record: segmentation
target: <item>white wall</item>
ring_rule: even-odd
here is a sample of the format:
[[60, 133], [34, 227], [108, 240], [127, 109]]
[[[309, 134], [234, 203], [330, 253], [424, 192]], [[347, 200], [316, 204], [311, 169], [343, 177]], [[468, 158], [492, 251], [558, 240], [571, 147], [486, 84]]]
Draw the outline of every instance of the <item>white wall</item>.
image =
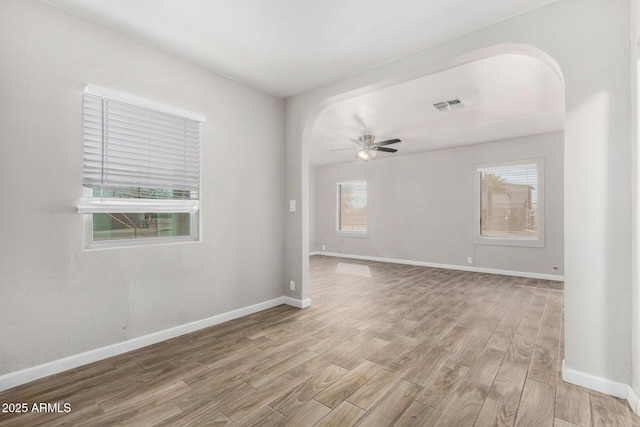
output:
[[309, 167], [309, 225], [310, 223], [309, 232], [309, 251], [315, 251], [321, 249], [320, 244], [318, 244], [316, 232], [317, 230], [317, 216], [318, 212], [316, 203], [317, 199], [316, 184], [318, 167], [311, 165]]
[[[283, 101], [261, 93], [37, 1], [4, 0], [0, 18], [0, 323], [0, 375], [283, 296]], [[83, 251], [83, 220], [74, 207], [82, 192], [82, 122], [81, 95], [83, 83], [91, 83], [205, 115], [208, 121], [201, 128], [201, 242], [195, 243], [108, 250]]]
[[[466, 147], [409, 155], [384, 155], [370, 163], [354, 162], [317, 168], [315, 192], [316, 229], [315, 233], [316, 251], [324, 243], [328, 252], [463, 266], [468, 266], [466, 257], [472, 257], [474, 267], [487, 268], [546, 275], [562, 275], [563, 268], [563, 135], [556, 133], [474, 145]], [[477, 164], [531, 159], [544, 158], [546, 245], [542, 248], [485, 245], [473, 243], [473, 167]], [[369, 233], [367, 237], [351, 237], [336, 233], [336, 206], [335, 183], [343, 180], [362, 177], [368, 180]], [[310, 235], [315, 234], [310, 221]]]
[[[630, 194], [631, 170], [630, 45], [630, 0], [558, 0], [550, 4], [409, 56], [286, 100], [286, 198], [303, 200], [303, 212], [308, 208], [308, 151], [310, 129], [322, 108], [332, 102], [442, 70], [482, 55], [513, 51], [549, 58], [558, 65], [564, 78], [566, 115], [564, 147], [565, 319], [565, 366], [586, 378], [590, 375], [617, 384], [631, 384], [632, 349], [631, 209]], [[299, 214], [286, 216], [286, 279], [303, 280], [302, 296], [308, 295], [307, 258], [309, 219]]]
[[636, 412], [640, 414], [640, 169], [640, 158], [638, 124], [640, 120], [640, 109], [638, 103], [640, 99], [639, 93], [640, 87], [640, 6], [637, 0], [632, 0], [631, 49], [631, 68], [630, 72], [631, 86], [630, 94], [632, 121], [632, 135], [631, 139], [632, 153], [632, 197], [632, 268], [633, 272], [632, 307], [633, 334], [632, 341], [632, 371], [633, 375], [632, 382], [633, 388], [636, 398]]

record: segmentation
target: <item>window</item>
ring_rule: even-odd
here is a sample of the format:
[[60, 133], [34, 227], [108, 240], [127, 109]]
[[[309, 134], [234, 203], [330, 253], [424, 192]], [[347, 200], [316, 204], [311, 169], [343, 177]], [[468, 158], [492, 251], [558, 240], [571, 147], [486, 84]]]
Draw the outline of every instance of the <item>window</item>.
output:
[[367, 185], [364, 179], [336, 183], [337, 193], [337, 231], [342, 233], [367, 234]]
[[85, 214], [85, 243], [88, 248], [198, 240], [199, 162], [200, 137], [199, 124], [205, 119], [199, 116], [101, 88], [88, 86], [83, 95], [83, 133], [84, 163], [83, 176], [84, 196], [78, 205], [78, 212]]
[[529, 246], [544, 246], [544, 221], [543, 162], [541, 158], [531, 161], [475, 166], [475, 193], [476, 197], [474, 222], [475, 238], [475, 243], [506, 245]]

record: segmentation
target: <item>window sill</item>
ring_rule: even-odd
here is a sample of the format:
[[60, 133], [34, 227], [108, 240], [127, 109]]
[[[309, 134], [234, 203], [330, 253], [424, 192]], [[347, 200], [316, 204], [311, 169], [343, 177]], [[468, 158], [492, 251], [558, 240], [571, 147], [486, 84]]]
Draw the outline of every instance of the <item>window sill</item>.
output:
[[359, 238], [369, 238], [369, 233], [367, 232], [353, 232], [337, 231], [336, 234], [337, 237]]
[[153, 213], [180, 212], [193, 213], [199, 210], [199, 201], [190, 199], [186, 200], [143, 199], [104, 198], [86, 197], [82, 197], [77, 205], [77, 212], [81, 214], [106, 213]]
[[165, 245], [177, 243], [195, 243], [200, 241], [199, 239], [195, 239], [190, 236], [182, 236], [178, 237], [164, 237], [141, 239], [119, 240], [114, 240], [92, 241], [83, 249], [89, 251], [107, 249], [117, 249], [137, 247], [148, 246]]
[[483, 245], [503, 246], [518, 247], [536, 247], [541, 248], [546, 246], [544, 240], [537, 238], [504, 237], [496, 237], [476, 236], [473, 243]]

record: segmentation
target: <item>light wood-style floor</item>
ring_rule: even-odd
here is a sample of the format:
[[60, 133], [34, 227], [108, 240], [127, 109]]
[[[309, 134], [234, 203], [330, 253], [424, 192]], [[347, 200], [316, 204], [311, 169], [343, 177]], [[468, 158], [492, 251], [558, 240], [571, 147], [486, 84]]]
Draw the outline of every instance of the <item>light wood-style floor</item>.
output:
[[[559, 372], [563, 351], [563, 293], [561, 283], [483, 274], [314, 256], [311, 260], [312, 307], [302, 310], [281, 306], [44, 379], [0, 393], [0, 403], [70, 403], [70, 413], [0, 414], [0, 426], [109, 426], [116, 425], [151, 426], [211, 425], [216, 426], [393, 426], [640, 426], [640, 419], [630, 412], [627, 402], [561, 382]], [[369, 265], [372, 278], [335, 273], [337, 263]]]

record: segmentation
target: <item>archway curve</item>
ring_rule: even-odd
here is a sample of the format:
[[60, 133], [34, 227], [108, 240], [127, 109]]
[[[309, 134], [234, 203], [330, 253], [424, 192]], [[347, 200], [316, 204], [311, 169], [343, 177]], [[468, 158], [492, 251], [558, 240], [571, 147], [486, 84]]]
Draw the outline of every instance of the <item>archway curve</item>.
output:
[[428, 66], [420, 68], [397, 77], [380, 81], [375, 83], [328, 97], [318, 102], [313, 106], [303, 129], [301, 143], [302, 201], [302, 210], [305, 214], [302, 219], [302, 268], [301, 299], [309, 302], [309, 237], [310, 233], [309, 216], [309, 157], [312, 133], [315, 125], [322, 113], [335, 103], [361, 95], [375, 92], [382, 89], [401, 84], [420, 78], [440, 73], [476, 61], [500, 55], [511, 54], [527, 56], [536, 59], [547, 66], [558, 78], [564, 89], [565, 85], [564, 77], [558, 62], [542, 50], [531, 45], [508, 43], [502, 43], [489, 46], [471, 51]]

